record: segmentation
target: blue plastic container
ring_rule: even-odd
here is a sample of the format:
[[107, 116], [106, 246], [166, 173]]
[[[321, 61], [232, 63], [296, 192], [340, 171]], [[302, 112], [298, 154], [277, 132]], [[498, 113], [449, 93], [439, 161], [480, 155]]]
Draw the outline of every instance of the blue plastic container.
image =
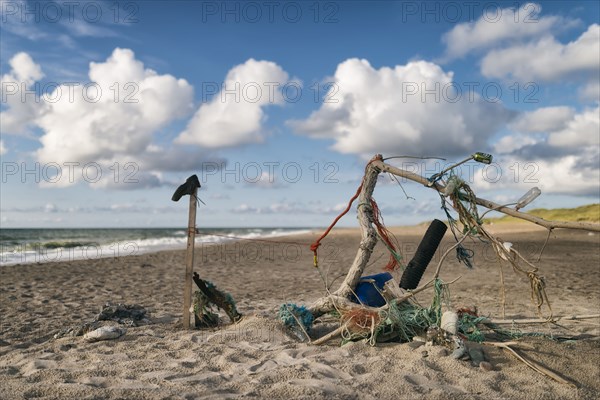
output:
[[373, 275], [365, 276], [361, 277], [355, 289], [355, 292], [358, 299], [353, 295], [351, 296], [351, 300], [356, 303], [361, 303], [368, 306], [375, 307], [380, 307], [386, 304], [385, 299], [381, 296], [380, 291], [382, 291], [386, 282], [392, 279], [392, 275], [386, 272]]

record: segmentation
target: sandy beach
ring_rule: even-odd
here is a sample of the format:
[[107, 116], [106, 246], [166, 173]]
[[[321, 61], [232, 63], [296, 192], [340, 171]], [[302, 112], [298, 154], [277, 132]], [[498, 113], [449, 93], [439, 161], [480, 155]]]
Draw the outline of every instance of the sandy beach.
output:
[[[181, 329], [184, 251], [169, 251], [125, 257], [0, 267], [0, 399], [164, 399], [231, 398], [448, 399], [595, 399], [600, 395], [600, 325], [597, 319], [520, 327], [524, 330], [574, 339], [561, 341], [544, 338], [521, 339], [533, 347], [524, 354], [577, 385], [564, 385], [534, 371], [503, 350], [484, 345], [484, 352], [495, 369], [486, 372], [468, 362], [453, 360], [443, 347], [417, 347], [406, 343], [366, 344], [358, 341], [341, 346], [338, 339], [319, 347], [295, 342], [282, 331], [276, 319], [277, 308], [285, 302], [308, 305], [325, 293], [324, 281], [312, 265], [312, 254], [308, 247], [320, 232], [262, 241], [245, 241], [199, 246], [196, 250], [195, 272], [233, 295], [244, 318], [237, 325], [224, 324], [220, 329], [186, 330]], [[545, 280], [554, 316], [596, 314], [600, 309], [600, 235], [579, 231], [554, 231], [538, 265]], [[500, 299], [500, 265], [489, 245], [472, 241], [466, 245], [475, 251], [475, 269], [469, 270], [452, 256], [445, 262], [441, 276], [446, 281], [462, 277], [449, 287], [453, 307], [477, 306], [480, 315], [502, 318]], [[91, 321], [106, 302], [142, 305], [149, 313], [150, 324], [129, 328], [120, 339], [89, 343], [81, 337], [53, 338], [62, 329]], [[323, 243], [319, 257], [323, 274], [335, 290], [353, 259], [360, 237], [357, 229], [337, 229]], [[506, 318], [537, 318], [536, 310], [531, 302], [528, 279], [504, 267], [507, 293]], [[546, 231], [533, 225], [500, 225], [489, 228], [535, 261], [546, 237]], [[424, 233], [425, 226], [392, 229], [401, 244], [401, 253], [409, 260]], [[378, 244], [367, 273], [380, 272], [387, 259], [384, 247]], [[442, 251], [453, 243], [448, 232], [423, 280], [431, 276]], [[335, 327], [331, 317], [328, 322], [315, 325], [315, 333], [323, 333]], [[416, 296], [420, 303], [427, 305], [432, 299], [431, 289]]]

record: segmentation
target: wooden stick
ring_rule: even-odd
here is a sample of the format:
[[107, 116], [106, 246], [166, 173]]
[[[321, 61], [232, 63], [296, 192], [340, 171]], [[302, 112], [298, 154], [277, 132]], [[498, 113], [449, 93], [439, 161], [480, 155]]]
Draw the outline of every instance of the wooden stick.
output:
[[400, 303], [407, 300], [422, 291], [429, 287], [434, 282], [436, 278], [433, 278], [433, 279], [429, 281], [423, 285], [409, 292], [401, 297], [397, 298], [397, 303]]
[[505, 349], [515, 356], [518, 359], [534, 370], [555, 380], [559, 382], [576, 388], [577, 387], [574, 383], [567, 380], [550, 370], [544, 366], [527, 358], [523, 355], [517, 352], [515, 349], [511, 348], [509, 344], [500, 342], [486, 342], [486, 344]]
[[[534, 223], [548, 229], [562, 228], [567, 229], [583, 230], [600, 232], [600, 224], [596, 223], [569, 221], [556, 221], [548, 220], [525, 213], [519, 212], [512, 208], [507, 207], [482, 198], [475, 198], [475, 202], [480, 205], [489, 209], [493, 209], [508, 215]], [[371, 164], [383, 171], [411, 180], [438, 191], [442, 191], [446, 188], [438, 183], [432, 183], [427, 179], [419, 175], [387, 164], [380, 160], [376, 160]]]
[[183, 320], [183, 329], [190, 329], [190, 312], [192, 292], [193, 271], [194, 257], [194, 251], [196, 227], [196, 218], [197, 196], [198, 188], [194, 188], [193, 192], [190, 196], [189, 211], [187, 249], [186, 256], [186, 266], [184, 288]]
[[496, 324], [521, 324], [544, 323], [553, 323], [561, 320], [568, 321], [600, 318], [600, 314], [593, 314], [591, 315], [584, 315], [562, 316], [554, 317], [550, 319], [490, 319], [489, 322]]
[[341, 325], [333, 331], [325, 335], [318, 339], [311, 342], [311, 344], [316, 345], [320, 345], [326, 342], [331, 339], [336, 337], [340, 335], [346, 327], [346, 325]]

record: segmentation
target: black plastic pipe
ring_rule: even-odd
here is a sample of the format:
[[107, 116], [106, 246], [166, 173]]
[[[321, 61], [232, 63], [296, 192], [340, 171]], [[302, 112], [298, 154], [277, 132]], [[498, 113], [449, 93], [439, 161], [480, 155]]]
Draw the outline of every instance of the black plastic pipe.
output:
[[431, 223], [417, 249], [415, 255], [408, 264], [401, 278], [399, 286], [403, 289], [416, 289], [426, 269], [438, 247], [447, 229], [446, 224], [439, 220], [435, 219]]

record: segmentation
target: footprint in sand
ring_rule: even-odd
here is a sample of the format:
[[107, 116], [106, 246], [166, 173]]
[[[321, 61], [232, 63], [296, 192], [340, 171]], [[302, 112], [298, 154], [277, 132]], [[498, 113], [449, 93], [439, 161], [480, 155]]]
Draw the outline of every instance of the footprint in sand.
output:
[[100, 388], [105, 388], [109, 387], [111, 382], [110, 382], [112, 378], [100, 377], [87, 377], [83, 379], [78, 382], [89, 386]]
[[432, 392], [436, 393], [457, 394], [464, 394], [465, 392], [460, 389], [450, 385], [446, 385], [438, 382], [433, 381], [426, 377], [422, 375], [412, 374], [408, 374], [403, 377], [408, 383], [412, 385], [416, 392]]
[[26, 364], [22, 371], [22, 375], [26, 377], [36, 373], [41, 370], [48, 369], [57, 369], [57, 362], [50, 360], [41, 360], [37, 359]]

